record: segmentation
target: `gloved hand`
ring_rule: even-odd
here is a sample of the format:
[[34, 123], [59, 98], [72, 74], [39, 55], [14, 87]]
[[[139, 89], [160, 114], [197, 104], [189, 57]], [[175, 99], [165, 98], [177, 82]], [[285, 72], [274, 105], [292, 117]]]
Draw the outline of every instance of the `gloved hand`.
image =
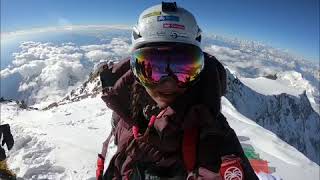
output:
[[[0, 125], [0, 138], [2, 135], [2, 140], [1, 144], [3, 147], [6, 143], [8, 150], [11, 150], [14, 144], [14, 140], [10, 130], [10, 126], [7, 124], [3, 124], [5, 125]], [[4, 160], [6, 157], [4, 149], [1, 146], [0, 148], [0, 160]]]
[[118, 78], [117, 77], [116, 73], [112, 72], [113, 64], [113, 62], [110, 62], [110, 63], [103, 65], [102, 70], [100, 73], [100, 79], [102, 86], [102, 88], [109, 87], [113, 86]]
[[3, 124], [5, 125], [0, 125], [0, 135], [4, 136], [3, 137], [2, 144], [3, 147], [6, 143], [8, 150], [11, 150], [14, 144], [14, 140], [10, 130], [10, 126], [7, 124]]
[[194, 172], [190, 172], [188, 175], [187, 180], [222, 180], [222, 178], [219, 173], [216, 173], [207, 169], [203, 167], [200, 167], [198, 170], [198, 174], [197, 176]]
[[0, 161], [2, 161], [6, 159], [6, 156], [5, 151], [0, 145]]
[[103, 177], [104, 167], [105, 158], [100, 154], [98, 154], [97, 164], [96, 175], [96, 180], [102, 180]]

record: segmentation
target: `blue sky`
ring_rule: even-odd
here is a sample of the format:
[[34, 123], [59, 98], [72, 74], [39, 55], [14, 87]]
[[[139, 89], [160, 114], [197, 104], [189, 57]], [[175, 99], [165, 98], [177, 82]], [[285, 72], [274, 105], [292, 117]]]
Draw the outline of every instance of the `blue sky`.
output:
[[[177, 0], [178, 5], [182, 6], [192, 12], [196, 17], [200, 26], [204, 32], [235, 38], [258, 41], [277, 48], [287, 49], [297, 55], [301, 55], [310, 60], [319, 61], [319, 0], [207, 0], [197, 1]], [[133, 25], [137, 20], [138, 15], [147, 7], [160, 3], [162, 1], [150, 0], [119, 0], [113, 1], [109, 0], [1, 0], [1, 32], [8, 32], [42, 27], [68, 25], [105, 24], [122, 24]]]

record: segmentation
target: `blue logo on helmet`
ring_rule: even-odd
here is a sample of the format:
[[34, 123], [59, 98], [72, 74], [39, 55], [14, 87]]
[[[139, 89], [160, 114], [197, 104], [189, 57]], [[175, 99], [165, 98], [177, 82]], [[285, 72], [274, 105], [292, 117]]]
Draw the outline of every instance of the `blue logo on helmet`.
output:
[[177, 16], [157, 16], [157, 21], [172, 21], [179, 22], [179, 17]]

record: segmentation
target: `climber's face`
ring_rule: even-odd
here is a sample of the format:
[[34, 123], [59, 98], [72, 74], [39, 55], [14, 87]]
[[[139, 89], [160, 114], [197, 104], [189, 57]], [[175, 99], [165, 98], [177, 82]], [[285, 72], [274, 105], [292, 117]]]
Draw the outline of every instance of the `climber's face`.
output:
[[204, 67], [204, 55], [201, 49], [195, 45], [180, 43], [152, 43], [133, 50], [130, 61], [131, 68], [135, 76], [138, 80], [146, 89], [150, 96], [157, 102], [159, 106], [164, 107], [169, 105], [180, 95], [185, 92], [186, 88], [192, 86], [199, 79], [201, 71]]

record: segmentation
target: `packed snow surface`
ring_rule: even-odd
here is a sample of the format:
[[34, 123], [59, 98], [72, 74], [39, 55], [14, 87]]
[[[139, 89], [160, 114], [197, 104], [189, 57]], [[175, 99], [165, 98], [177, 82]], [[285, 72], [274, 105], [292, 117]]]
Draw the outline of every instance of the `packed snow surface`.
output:
[[288, 86], [284, 84], [285, 83], [281, 80], [274, 80], [263, 77], [260, 77], [256, 78], [240, 78], [241, 82], [242, 82], [247, 86], [259, 93], [261, 94], [268, 95], [275, 95], [283, 93], [286, 93], [295, 96], [299, 97], [298, 96], [303, 93], [303, 91]]
[[109, 121], [111, 117], [111, 111], [105, 107], [101, 99], [97, 98], [93, 99], [89, 98], [78, 102], [57, 107], [47, 111], [27, 110], [21, 110], [13, 103], [6, 104], [1, 106], [1, 117], [2, 123], [9, 123], [15, 140], [15, 144], [13, 148], [9, 153], [8, 163], [13, 170], [17, 172], [18, 176], [24, 179], [87, 179], [94, 178], [95, 174], [95, 164], [98, 151], [101, 149], [101, 145], [111, 128]]
[[[95, 179], [95, 170], [97, 154], [101, 150], [102, 144], [111, 129], [110, 119], [112, 111], [106, 107], [100, 97], [94, 98], [87, 98], [80, 101], [58, 106], [46, 111], [38, 110], [23, 110], [17, 107], [16, 103], [5, 103], [1, 105], [1, 119], [2, 123], [9, 123], [16, 142], [13, 148], [9, 153], [8, 164], [19, 176], [26, 180], [30, 179], [82, 179], [91, 180]], [[301, 153], [277, 137], [269, 131], [264, 129], [251, 120], [241, 115], [231, 104], [227, 99], [222, 98], [222, 112], [227, 117], [228, 121], [237, 133], [242, 142], [245, 136], [245, 143], [250, 143], [260, 155], [262, 159], [268, 160], [270, 166], [275, 167], [275, 171], [272, 175], [278, 179], [302, 180], [300, 179], [317, 180], [319, 176], [319, 166], [308, 159]], [[112, 144], [110, 144], [107, 162], [115, 151], [116, 147]], [[259, 174], [260, 179], [268, 179], [264, 174]]]

